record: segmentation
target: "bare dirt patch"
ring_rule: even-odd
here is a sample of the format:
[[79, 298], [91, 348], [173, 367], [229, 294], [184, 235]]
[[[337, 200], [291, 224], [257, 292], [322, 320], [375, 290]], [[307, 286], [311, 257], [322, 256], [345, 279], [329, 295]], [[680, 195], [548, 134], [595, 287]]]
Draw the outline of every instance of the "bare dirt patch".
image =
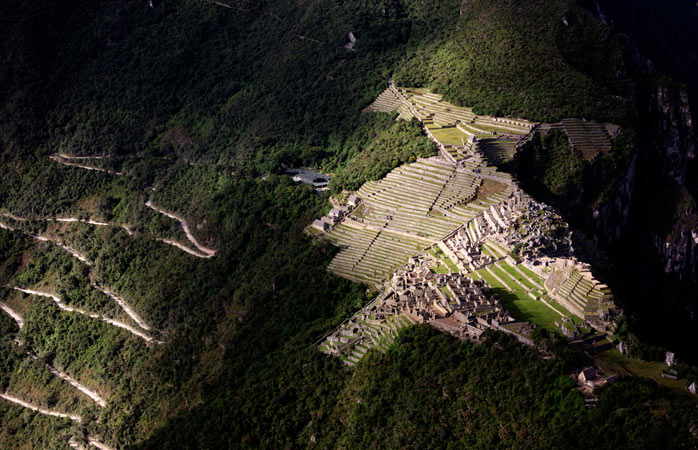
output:
[[489, 179], [483, 179], [482, 183], [477, 192], [477, 199], [481, 200], [496, 194], [506, 189], [508, 184]]

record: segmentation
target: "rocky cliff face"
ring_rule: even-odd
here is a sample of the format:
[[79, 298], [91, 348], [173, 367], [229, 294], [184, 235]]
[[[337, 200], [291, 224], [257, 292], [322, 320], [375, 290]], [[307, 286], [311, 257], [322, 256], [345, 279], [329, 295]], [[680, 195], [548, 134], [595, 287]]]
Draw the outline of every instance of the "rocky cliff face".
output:
[[[617, 164], [612, 176], [602, 163], [595, 163], [586, 171], [583, 182], [566, 197], [559, 200], [557, 205], [569, 221], [595, 243], [610, 259], [608, 279], [626, 313], [640, 319], [635, 330], [643, 335], [643, 341], [661, 344], [679, 352], [685, 357], [698, 361], [698, 353], [687, 343], [698, 336], [698, 212], [696, 205], [695, 175], [698, 164], [695, 125], [686, 88], [676, 83], [653, 80], [638, 82], [631, 96], [635, 111], [634, 142]], [[593, 198], [605, 187], [607, 193], [599, 203]]]
[[698, 223], [696, 213], [696, 197], [687, 184], [687, 172], [692, 165], [696, 155], [696, 139], [693, 120], [687, 93], [685, 88], [659, 86], [649, 94], [645, 105], [649, 119], [646, 131], [648, 139], [644, 151], [647, 163], [651, 165], [647, 171], [658, 170], [676, 184], [675, 207], [670, 228], [666, 234], [655, 230], [653, 236], [655, 248], [662, 261], [665, 273], [675, 274], [679, 279], [697, 281], [698, 253], [695, 249], [698, 245]]
[[[653, 56], [637, 48], [632, 29], [621, 30], [629, 35], [628, 68], [634, 81], [627, 94], [633, 104], [636, 141], [629, 156], [619, 169], [607, 199], [589, 210], [572, 212], [578, 219], [579, 226], [603, 248], [607, 249], [618, 273], [619, 288], [624, 291], [627, 309], [643, 317], [643, 327], [661, 335], [659, 341], [674, 348], [681, 345], [682, 335], [695, 332], [698, 327], [698, 297], [695, 293], [698, 285], [698, 209], [695, 202], [698, 197], [698, 160], [696, 156], [698, 145], [695, 119], [697, 112], [691, 79], [682, 84], [666, 79], [653, 71], [662, 71], [662, 65], [654, 63]], [[613, 12], [604, 9], [605, 2], [594, 1], [590, 10], [606, 23], [617, 24]], [[581, 191], [593, 190], [589, 183], [605, 183], [594, 167]]]
[[[602, 203], [592, 210], [586, 218], [586, 228], [591, 231], [590, 235], [598, 245], [611, 245], [623, 237], [629, 223], [631, 207], [634, 203], [636, 183], [636, 173], [637, 153], [633, 153], [624, 169], [624, 173], [614, 187], [613, 194], [608, 202]], [[592, 174], [591, 179], [600, 179], [601, 175]]]
[[[620, 136], [615, 139], [614, 150], [583, 169], [582, 177], [566, 176], [558, 168], [564, 161], [535, 156], [546, 154], [540, 142], [517, 156], [518, 177], [526, 189], [558, 207], [569, 223], [596, 244], [596, 250], [583, 239], [578, 242], [579, 255], [605, 270], [604, 277], [616, 293], [619, 302], [629, 316], [641, 318], [635, 331], [643, 335], [643, 341], [658, 343], [689, 354], [698, 363], [698, 351], [687, 344], [689, 339], [698, 339], [698, 209], [698, 171], [696, 118], [698, 113], [698, 81], [675, 69], [668, 56], [645, 51], [633, 32], [643, 33], [641, 17], [637, 16], [634, 28], [616, 29], [627, 36], [626, 56], [619, 73], [615, 74], [619, 95], [629, 100], [629, 113]], [[600, 20], [614, 27], [625, 21], [613, 9], [605, 10], [606, 0], [582, 2]], [[667, 44], [665, 54], [680, 50], [674, 36], [679, 30], [662, 30], [648, 16], [650, 31], [657, 42]], [[632, 10], [641, 9], [631, 1], [617, 0]], [[562, 190], [552, 180], [567, 182]], [[667, 14], [677, 15], [668, 5]]]

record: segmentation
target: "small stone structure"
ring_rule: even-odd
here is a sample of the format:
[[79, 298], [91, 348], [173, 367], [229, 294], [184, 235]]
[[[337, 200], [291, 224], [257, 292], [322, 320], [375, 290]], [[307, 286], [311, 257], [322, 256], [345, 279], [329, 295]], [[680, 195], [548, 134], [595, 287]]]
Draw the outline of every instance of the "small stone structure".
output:
[[675, 360], [675, 356], [673, 352], [666, 352], [665, 357], [665, 361], [666, 365], [670, 367], [674, 364]]
[[588, 367], [584, 369], [579, 373], [578, 378], [580, 382], [585, 383], [589, 381], [593, 381], [593, 380], [596, 376], [596, 371], [594, 367]]
[[315, 219], [317, 220], [314, 220], [311, 226], [317, 230], [321, 232], [326, 232], [330, 229], [330, 225], [327, 221], [319, 219]]
[[347, 199], [347, 205], [351, 208], [355, 208], [360, 204], [361, 200], [357, 195], [353, 194], [351, 194]]
[[311, 227], [323, 233], [330, 231], [334, 225], [340, 222], [360, 203], [360, 199], [356, 196], [352, 195], [354, 198], [352, 202], [348, 202], [346, 205], [331, 209], [327, 215], [313, 221]]

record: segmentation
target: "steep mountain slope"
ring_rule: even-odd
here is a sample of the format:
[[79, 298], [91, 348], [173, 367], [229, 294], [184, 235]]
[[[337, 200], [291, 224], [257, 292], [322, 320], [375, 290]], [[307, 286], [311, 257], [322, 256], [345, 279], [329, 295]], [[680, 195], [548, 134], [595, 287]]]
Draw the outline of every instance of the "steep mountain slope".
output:
[[[10, 0], [0, 5], [0, 298], [0, 391], [43, 410], [69, 414], [65, 420], [36, 413], [16, 402], [0, 400], [0, 442], [9, 447], [56, 448], [100, 442], [115, 448], [226, 448], [433, 446], [572, 446], [580, 433], [589, 446], [637, 445], [652, 448], [662, 443], [695, 442], [696, 411], [693, 402], [653, 384], [630, 379], [599, 392], [600, 409], [589, 411], [566, 374], [588, 362], [554, 337], [539, 336], [556, 358], [541, 361], [538, 354], [496, 334], [486, 344], [464, 344], [421, 328], [413, 330], [386, 355], [371, 354], [355, 373], [317, 351], [312, 344], [359, 308], [369, 296], [364, 287], [330, 275], [325, 270], [335, 251], [306, 239], [302, 228], [331, 208], [326, 197], [279, 174], [284, 167], [312, 166], [334, 174], [337, 189], [380, 177], [396, 166], [433, 150], [416, 123], [394, 123], [394, 116], [361, 114], [392, 77], [404, 84], [418, 84], [443, 93], [451, 102], [472, 106], [476, 111], [550, 120], [573, 116], [631, 124], [633, 105], [623, 92], [623, 39], [570, 0], [462, 1], [395, 0], [354, 2], [281, 0], [220, 2], [197, 0], [154, 1]], [[49, 369], [68, 375], [106, 400], [104, 408]], [[154, 339], [149, 341], [112, 322], [118, 321]], [[590, 434], [585, 431], [609, 417], [614, 421]], [[611, 156], [627, 165], [625, 147]]]
[[[611, 281], [628, 314], [635, 319], [636, 330], [647, 340], [678, 350], [693, 360], [696, 356], [690, 344], [697, 336], [696, 296], [698, 258], [696, 236], [698, 236], [696, 204], [696, 152], [698, 141], [695, 118], [698, 108], [695, 62], [698, 54], [696, 28], [698, 8], [690, 2], [583, 2], [611, 28], [626, 34], [628, 43], [621, 74], [622, 88], [619, 92], [631, 102], [632, 107], [620, 136], [614, 143], [614, 151], [591, 164], [581, 164], [574, 170], [559, 175], [560, 160], [540, 158], [547, 150], [539, 146], [518, 154], [518, 172], [525, 185], [539, 196], [561, 208], [568, 219], [607, 252], [612, 262], [607, 266]], [[669, 79], [663, 75], [673, 76], [677, 81]], [[541, 183], [543, 179], [556, 180]]]

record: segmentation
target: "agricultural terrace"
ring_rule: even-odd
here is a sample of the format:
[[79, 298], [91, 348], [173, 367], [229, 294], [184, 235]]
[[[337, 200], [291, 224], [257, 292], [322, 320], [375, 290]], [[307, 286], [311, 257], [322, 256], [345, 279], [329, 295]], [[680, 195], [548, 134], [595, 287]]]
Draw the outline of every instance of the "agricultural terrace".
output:
[[433, 157], [398, 167], [381, 180], [367, 182], [355, 193], [361, 200], [361, 205], [327, 233], [326, 238], [342, 249], [330, 265], [329, 270], [338, 275], [356, 281], [370, 283], [380, 282], [406, 262], [408, 258], [431, 246], [491, 205], [496, 204], [513, 192], [514, 186], [506, 183], [497, 183], [498, 189], [490, 189], [484, 197], [477, 196], [482, 180], [478, 173], [438, 157]]
[[[523, 193], [509, 174], [500, 172], [493, 165], [510, 160], [521, 142], [527, 140], [536, 129], [536, 124], [523, 120], [480, 116], [468, 108], [454, 106], [428, 90], [401, 88], [392, 85], [364, 110], [370, 112], [399, 112], [398, 119], [419, 119], [425, 132], [441, 149], [440, 155], [400, 166], [380, 180], [367, 182], [351, 196], [357, 199], [344, 215], [323, 218], [326, 228], [314, 234], [322, 235], [341, 249], [327, 268], [332, 273], [357, 282], [381, 285], [412, 257], [424, 251], [434, 262], [430, 269], [434, 274], [462, 273], [487, 283], [501, 297], [503, 306], [519, 320], [530, 321], [551, 331], [573, 336], [585, 333], [580, 326], [584, 320], [605, 319], [604, 308], [608, 309], [611, 295], [605, 286], [581, 276], [577, 269], [542, 269], [531, 261], [522, 261], [511, 242], [514, 236], [541, 244], [538, 253], [548, 251], [540, 232], [556, 215]], [[358, 345], [352, 350], [358, 354], [345, 354], [346, 362], [353, 365], [370, 346], [384, 348], [409, 321], [397, 315], [394, 323], [364, 324], [367, 331], [376, 330], [368, 339], [373, 345]], [[567, 121], [563, 124], [541, 125], [542, 130], [564, 127], [582, 150], [589, 141], [597, 148], [602, 142], [594, 136], [604, 127], [580, 121]], [[513, 223], [530, 208], [541, 213], [534, 215], [540, 222], [514, 235]], [[351, 337], [337, 335], [338, 344]]]
[[618, 127], [611, 124], [596, 123], [577, 119], [562, 119], [561, 123], [565, 132], [568, 136], [571, 148], [577, 151], [586, 159], [590, 161], [594, 159], [601, 153], [608, 153], [611, 149], [611, 134], [615, 135], [618, 131]]

